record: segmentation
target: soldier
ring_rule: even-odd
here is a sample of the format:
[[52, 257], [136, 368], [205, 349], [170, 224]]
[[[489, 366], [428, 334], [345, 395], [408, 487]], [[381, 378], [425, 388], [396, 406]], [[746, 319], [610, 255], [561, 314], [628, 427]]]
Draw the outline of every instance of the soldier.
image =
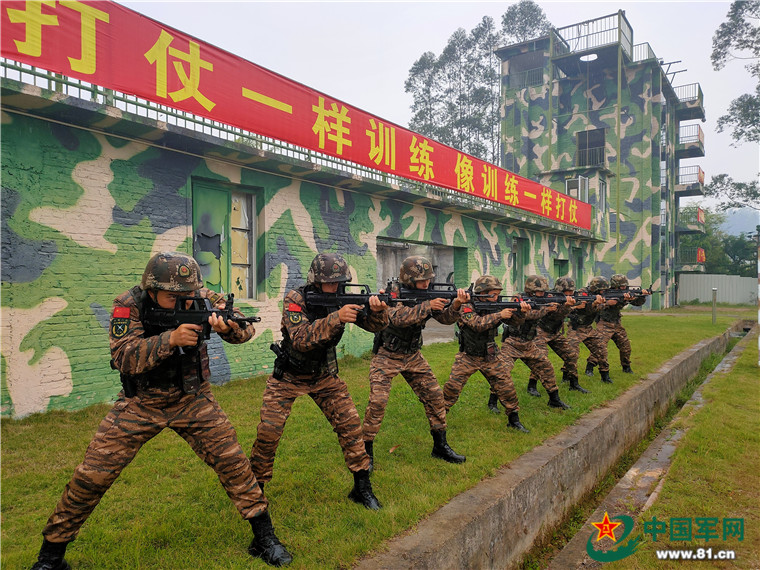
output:
[[[604, 277], [593, 277], [585, 290], [590, 294], [589, 300], [574, 306], [569, 316], [569, 327], [567, 338], [570, 356], [566, 362], [566, 375], [572, 385], [573, 379], [577, 384], [578, 380], [577, 362], [580, 352], [580, 342], [584, 343], [592, 354], [600, 354], [602, 350], [592, 325], [604, 301], [601, 295], [610, 285]], [[603, 349], [606, 355], [606, 345]]]
[[[457, 289], [457, 297], [447, 306], [447, 300], [442, 298], [427, 300], [412, 307], [406, 307], [399, 303], [389, 309], [389, 326], [376, 335], [370, 370], [370, 395], [362, 426], [365, 445], [368, 455], [373, 459], [373, 444], [382, 422], [387, 404], [392, 380], [396, 375], [401, 374], [423, 404], [429, 423], [434, 444], [431, 455], [452, 463], [462, 463], [467, 458], [454, 452], [448, 444], [446, 436], [446, 411], [443, 392], [428, 363], [420, 352], [423, 343], [422, 332], [427, 321], [432, 318], [443, 324], [452, 324], [456, 321], [461, 305], [469, 299], [469, 295], [462, 289]], [[412, 256], [403, 261], [400, 270], [401, 296], [404, 289], [426, 290], [435, 276], [430, 261], [424, 257]]]
[[[250, 522], [254, 536], [248, 552], [275, 566], [288, 565], [293, 559], [275, 535], [264, 495], [259, 487], [233, 427], [210, 391], [209, 358], [205, 341], [199, 342], [200, 325], [184, 324], [170, 330], [144, 324], [145, 313], [153, 307], [174, 309], [179, 296], [199, 296], [207, 298], [223, 309], [223, 297], [202, 287], [201, 271], [195, 259], [182, 253], [166, 252], [151, 256], [139, 284], [115, 299], [110, 328], [111, 366], [120, 371], [124, 389], [101, 424], [43, 531], [43, 543], [33, 570], [66, 570], [71, 567], [64, 559], [66, 549], [102, 497], [144, 444], [166, 428], [170, 428], [188, 442], [193, 449], [217, 474], [222, 485], [243, 518]], [[225, 341], [236, 344], [248, 341], [255, 332], [252, 324], [245, 328], [212, 314], [207, 322]]]
[[[458, 321], [460, 349], [455, 358], [448, 381], [444, 385], [443, 391], [445, 400], [446, 412], [456, 403], [465, 384], [473, 373], [480, 371], [489, 383], [494, 397], [500, 401], [505, 408], [509, 427], [525, 433], [530, 432], [520, 423], [518, 399], [506, 362], [499, 357], [499, 349], [494, 340], [500, 324], [511, 319], [514, 313], [513, 309], [505, 308], [498, 312], [481, 314], [476, 313], [472, 304], [466, 303], [461, 309]], [[496, 301], [502, 289], [501, 282], [495, 277], [487, 275], [477, 278], [472, 291], [491, 302]], [[525, 312], [531, 308], [524, 302], [522, 308]]]
[[380, 510], [381, 505], [373, 493], [369, 477], [370, 460], [363, 443], [360, 418], [344, 381], [338, 377], [338, 367], [335, 348], [342, 336], [347, 323], [354, 323], [365, 330], [373, 332], [383, 329], [388, 323], [387, 305], [375, 296], [369, 298], [369, 310], [364, 312], [364, 305], [347, 304], [336, 310], [306, 304], [306, 297], [309, 290], [327, 293], [336, 293], [340, 284], [352, 280], [348, 266], [341, 254], [317, 254], [311, 264], [305, 286], [288, 292], [284, 300], [281, 331], [283, 337], [280, 345], [272, 345], [278, 355], [273, 373], [268, 379], [264, 393], [256, 439], [251, 455], [251, 464], [261, 486], [272, 479], [275, 454], [286, 422], [296, 398], [308, 394], [320, 408], [337, 434], [348, 470], [353, 473], [354, 486], [347, 497], [371, 510]]
[[[598, 365], [602, 381], [611, 382], [609, 374], [609, 364], [607, 360], [607, 343], [612, 339], [619, 350], [621, 366], [624, 373], [634, 374], [631, 368], [631, 345], [625, 329], [621, 323], [622, 317], [621, 313], [624, 307], [629, 304], [633, 306], [642, 306], [646, 301], [645, 295], [650, 295], [651, 291], [643, 290], [643, 296], [636, 297], [626, 292], [623, 300], [609, 299], [597, 316], [596, 334], [599, 339], [600, 345], [604, 345], [604, 360], [598, 360], [592, 352], [588, 358], [585, 373], [593, 376], [593, 367]], [[627, 276], [620, 274], [615, 274], [610, 279], [610, 289], [627, 290], [629, 286]]]
[[[565, 337], [564, 324], [564, 319], [575, 307], [570, 304], [566, 303], [555, 311], [547, 314], [539, 320], [535, 343], [549, 347], [563, 360], [563, 380], [570, 381], [570, 389], [584, 393], [589, 393], [579, 383], [577, 374], [570, 374], [571, 368], [577, 367], [577, 356], [573, 363], [572, 358], [572, 352], [569, 340]], [[575, 294], [575, 281], [569, 277], [562, 277], [555, 280], [554, 291], [570, 297]], [[537, 374], [531, 370], [527, 392], [533, 396], [540, 397], [537, 388]]]
[[[537, 344], [535, 340], [537, 335], [538, 321], [545, 316], [558, 310], [558, 305], [553, 303], [538, 309], [522, 312], [505, 325], [502, 347], [500, 354], [505, 359], [510, 374], [516, 359], [521, 359], [525, 363], [541, 382], [549, 396], [548, 406], [563, 409], [570, 409], [559, 397], [558, 389], [556, 385], [554, 369], [548, 358], [548, 350], [546, 346]], [[546, 278], [535, 275], [531, 275], [526, 278], [525, 289], [525, 297], [544, 297], [548, 289], [548, 282]]]

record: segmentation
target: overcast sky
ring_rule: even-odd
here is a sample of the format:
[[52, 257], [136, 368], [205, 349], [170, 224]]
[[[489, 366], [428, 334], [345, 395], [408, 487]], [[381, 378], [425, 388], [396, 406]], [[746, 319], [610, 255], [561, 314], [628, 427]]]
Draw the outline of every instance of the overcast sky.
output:
[[[452, 33], [460, 26], [469, 32], [487, 14], [500, 26], [501, 16], [512, 2], [181, 2], [123, 1], [119, 3], [232, 53], [384, 119], [406, 127], [410, 119], [411, 97], [404, 92], [404, 82], [413, 63], [426, 50], [439, 55]], [[730, 135], [716, 133], [716, 118], [725, 113], [731, 100], [754, 89], [755, 83], [740, 61], [735, 61], [719, 72], [713, 71], [710, 60], [714, 30], [725, 20], [730, 2], [616, 2], [596, 1], [580, 2], [564, 1], [538, 1], [553, 26], [561, 27], [624, 10], [633, 30], [635, 44], [648, 42], [659, 59], [673, 63], [670, 71], [681, 70], [672, 82], [674, 86], [699, 83], [703, 91], [707, 122], [701, 124], [705, 134], [706, 157], [682, 162], [683, 165], [700, 164], [709, 183], [711, 175], [726, 173], [739, 181], [755, 180], [760, 172], [760, 150], [755, 143], [732, 147]]]

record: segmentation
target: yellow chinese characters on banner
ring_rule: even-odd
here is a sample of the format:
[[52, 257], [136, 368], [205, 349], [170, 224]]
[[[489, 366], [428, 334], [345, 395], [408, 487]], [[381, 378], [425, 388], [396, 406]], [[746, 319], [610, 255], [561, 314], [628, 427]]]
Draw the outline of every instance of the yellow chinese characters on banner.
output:
[[343, 155], [343, 146], [352, 146], [352, 142], [346, 137], [350, 134], [350, 130], [347, 125], [351, 125], [351, 119], [348, 115], [348, 109], [343, 105], [339, 106], [335, 103], [331, 103], [330, 109], [325, 109], [325, 98], [320, 96], [318, 99], [318, 104], [312, 106], [312, 110], [317, 116], [312, 129], [313, 133], [317, 134], [319, 138], [319, 148], [325, 151], [325, 137], [329, 140], [335, 143], [335, 152], [339, 155]]
[[395, 127], [386, 126], [381, 122], [370, 119], [370, 128], [365, 131], [370, 140], [370, 147], [369, 158], [378, 166], [382, 164], [390, 168], [395, 170], [396, 166], [396, 131]]
[[473, 183], [474, 175], [472, 161], [465, 155], [458, 153], [457, 156], [457, 163], [455, 167], [455, 171], [457, 180], [457, 189], [470, 193], [474, 192], [474, 187]]
[[417, 135], [413, 135], [411, 144], [409, 148], [411, 153], [409, 170], [427, 181], [434, 179], [433, 162], [431, 156], [434, 150], [427, 140], [423, 139], [418, 143]]

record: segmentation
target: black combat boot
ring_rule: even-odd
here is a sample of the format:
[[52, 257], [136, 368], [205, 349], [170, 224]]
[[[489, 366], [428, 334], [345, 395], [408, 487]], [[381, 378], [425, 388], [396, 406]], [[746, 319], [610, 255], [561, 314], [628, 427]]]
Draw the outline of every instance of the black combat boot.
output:
[[622, 367], [622, 371], [625, 373], [629, 374], [633, 374], [634, 373], [630, 365], [626, 365]]
[[571, 377], [569, 381], [570, 385], [569, 389], [572, 390], [578, 391], [585, 394], [585, 393], [589, 393], [589, 391], [583, 388], [579, 383], [579, 379], [576, 377]]
[[519, 416], [517, 411], [513, 411], [508, 414], [509, 424], [508, 422], [509, 427], [513, 428], [524, 433], [529, 433], [529, 430], [522, 425], [520, 421]]
[[562, 382], [568, 382], [569, 380], [568, 374], [567, 371], [563, 371], [562, 378]]
[[430, 431], [434, 441], [434, 445], [431, 454], [432, 457], [442, 459], [448, 462], [458, 464], [466, 461], [466, 457], [458, 454], [448, 445], [446, 435], [446, 430], [436, 431]]
[[587, 362], [585, 373], [588, 376], [593, 376], [594, 366], [593, 364]]
[[370, 462], [368, 472], [371, 473], [373, 472], [373, 441], [365, 441], [364, 443], [366, 452], [369, 457]]
[[498, 404], [498, 398], [496, 394], [490, 394], [488, 404], [488, 408], [490, 412], [498, 414], [499, 413]]
[[549, 398], [548, 405], [551, 407], [563, 409], [570, 409], [570, 406], [564, 403], [559, 397], [558, 389], [554, 391], [549, 393]]
[[529, 394], [535, 397], [540, 397], [540, 395], [538, 391], [537, 390], [537, 380], [532, 378], [529, 378], [529, 380], [527, 390], [528, 394]]
[[369, 476], [369, 470], [364, 470], [353, 473], [354, 479], [354, 486], [348, 496], [353, 501], [371, 510], [379, 510], [382, 506], [373, 493]]
[[293, 559], [289, 552], [288, 552], [275, 535], [271, 519], [268, 511], [265, 511], [249, 520], [254, 534], [254, 538], [249, 546], [248, 551], [250, 555], [261, 558], [265, 563], [277, 567], [285, 566], [291, 563]]
[[602, 382], [608, 383], [612, 383], [612, 379], [610, 378], [609, 371], [600, 371], [601, 378]]
[[68, 542], [60, 543], [53, 543], [44, 539], [38, 555], [38, 561], [33, 565], [32, 570], [71, 570], [71, 566], [65, 561], [64, 557]]

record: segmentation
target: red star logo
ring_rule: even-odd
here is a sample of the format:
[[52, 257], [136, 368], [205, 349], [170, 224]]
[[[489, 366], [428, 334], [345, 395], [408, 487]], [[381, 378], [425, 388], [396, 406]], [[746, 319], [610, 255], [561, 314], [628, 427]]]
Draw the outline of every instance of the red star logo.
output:
[[617, 522], [613, 523], [610, 520], [606, 511], [602, 522], [598, 523], [592, 523], [599, 531], [598, 536], [596, 540], [599, 541], [606, 536], [610, 537], [616, 543], [616, 538], [614, 533], [614, 529], [623, 523]]

